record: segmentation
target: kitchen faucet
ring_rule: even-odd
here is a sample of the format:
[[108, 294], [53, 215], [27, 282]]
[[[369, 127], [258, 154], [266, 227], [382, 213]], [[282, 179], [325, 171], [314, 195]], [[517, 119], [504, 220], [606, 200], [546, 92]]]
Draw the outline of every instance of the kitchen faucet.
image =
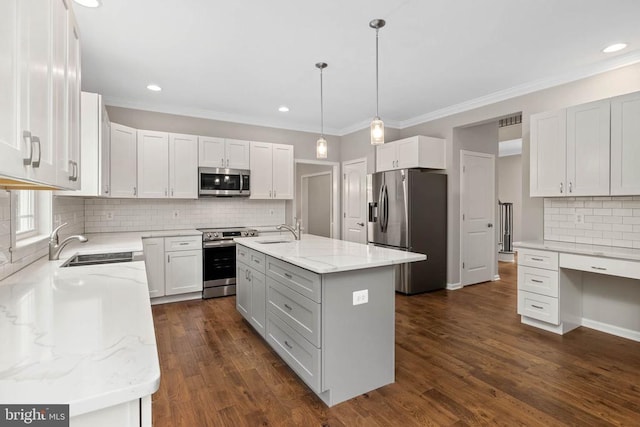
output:
[[77, 240], [85, 244], [88, 240], [85, 236], [81, 235], [75, 235], [69, 236], [59, 243], [59, 238], [58, 233], [60, 229], [68, 225], [68, 223], [63, 223], [52, 231], [49, 241], [49, 260], [58, 260], [61, 252], [64, 247], [73, 240]]
[[297, 219], [295, 222], [295, 228], [286, 224], [283, 224], [276, 226], [276, 229], [279, 230], [285, 229], [291, 232], [294, 236], [295, 240], [300, 240], [301, 238], [301, 228], [300, 223]]

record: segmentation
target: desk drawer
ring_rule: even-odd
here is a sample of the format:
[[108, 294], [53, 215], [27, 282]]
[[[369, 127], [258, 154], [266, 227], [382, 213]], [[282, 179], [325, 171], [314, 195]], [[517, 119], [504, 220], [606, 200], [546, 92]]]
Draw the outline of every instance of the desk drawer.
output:
[[525, 266], [518, 266], [518, 278], [517, 282], [518, 290], [526, 291], [553, 297], [558, 297], [558, 272], [544, 269]]
[[528, 249], [518, 249], [518, 265], [540, 268], [557, 271], [558, 267], [558, 252], [544, 251]]
[[267, 341], [280, 356], [299, 376], [311, 389], [317, 393], [322, 392], [320, 379], [321, 361], [320, 355], [321, 350], [312, 345], [299, 334], [285, 323], [277, 316], [269, 312], [267, 315]]
[[568, 254], [562, 253], [560, 256], [560, 267], [596, 273], [616, 276], [635, 279], [640, 279], [640, 262], [615, 259], [584, 255]]
[[266, 257], [266, 274], [274, 279], [278, 282], [283, 284], [304, 296], [311, 299], [317, 303], [321, 302], [320, 290], [321, 286], [320, 275], [271, 257]]
[[202, 236], [187, 236], [185, 237], [169, 237], [165, 238], [165, 252], [174, 251], [191, 250], [202, 249]]
[[321, 312], [319, 304], [305, 297], [293, 290], [269, 277], [267, 281], [268, 290], [267, 303], [268, 310], [279, 317], [286, 323], [295, 330], [316, 347], [320, 348], [320, 316]]
[[518, 291], [518, 314], [550, 323], [550, 324], [559, 325], [559, 318], [558, 299], [556, 298], [525, 291]]

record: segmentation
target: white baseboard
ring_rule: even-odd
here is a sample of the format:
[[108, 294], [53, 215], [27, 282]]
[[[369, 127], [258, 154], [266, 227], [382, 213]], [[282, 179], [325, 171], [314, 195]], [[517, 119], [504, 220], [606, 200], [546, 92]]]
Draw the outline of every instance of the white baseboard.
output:
[[500, 280], [500, 276], [501, 275], [497, 274], [493, 277], [492, 281], [496, 281]]
[[592, 320], [590, 319], [582, 318], [582, 326], [599, 331], [613, 335], [629, 339], [640, 342], [640, 331], [633, 330]]
[[151, 305], [170, 303], [191, 300], [202, 299], [202, 290], [197, 292], [167, 296], [152, 298], [151, 301]]
[[448, 290], [458, 290], [463, 288], [462, 284], [459, 282], [455, 283], [447, 283], [446, 288]]
[[515, 261], [515, 256], [513, 252], [508, 253], [506, 252], [498, 252], [498, 261], [501, 262], [505, 262], [514, 263]]

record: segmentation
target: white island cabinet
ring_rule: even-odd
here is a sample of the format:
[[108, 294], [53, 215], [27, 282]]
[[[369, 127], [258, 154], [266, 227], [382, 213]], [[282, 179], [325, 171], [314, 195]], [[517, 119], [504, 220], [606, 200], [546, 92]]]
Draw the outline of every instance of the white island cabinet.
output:
[[395, 358], [394, 353], [395, 303], [395, 265], [424, 260], [426, 255], [387, 249], [303, 234], [302, 240], [286, 240], [279, 242], [264, 237], [236, 239], [238, 275], [237, 290], [237, 309], [266, 341], [293, 370], [329, 407], [362, 394], [394, 382]]

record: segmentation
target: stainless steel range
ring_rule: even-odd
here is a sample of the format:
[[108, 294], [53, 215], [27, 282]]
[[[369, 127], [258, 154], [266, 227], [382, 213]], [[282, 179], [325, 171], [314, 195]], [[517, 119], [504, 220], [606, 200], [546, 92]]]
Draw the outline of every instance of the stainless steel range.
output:
[[246, 228], [203, 228], [198, 230], [203, 233], [203, 298], [212, 298], [232, 295], [236, 294], [236, 246], [233, 237], [246, 237], [257, 236], [258, 232], [254, 229]]

